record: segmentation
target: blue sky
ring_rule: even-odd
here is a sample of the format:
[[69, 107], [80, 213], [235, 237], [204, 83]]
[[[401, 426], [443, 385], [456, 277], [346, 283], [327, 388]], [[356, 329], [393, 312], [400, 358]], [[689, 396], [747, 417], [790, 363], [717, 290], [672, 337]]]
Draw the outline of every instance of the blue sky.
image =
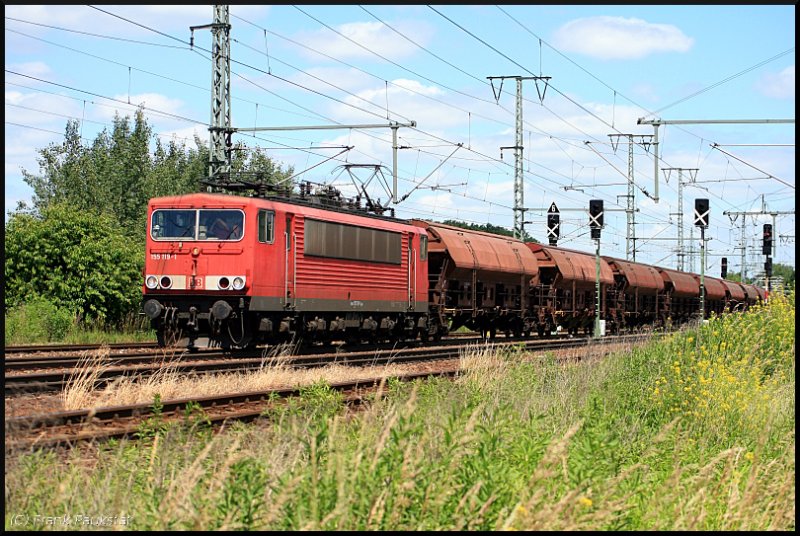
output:
[[[601, 252], [625, 258], [628, 149], [626, 133], [641, 141], [655, 132], [651, 125], [637, 124], [637, 119], [694, 120], [791, 119], [795, 118], [795, 5], [690, 6], [435, 5], [235, 6], [230, 6], [233, 127], [386, 124], [390, 121], [417, 125], [398, 129], [398, 196], [409, 196], [395, 208], [399, 217], [513, 225], [514, 152], [515, 138], [515, 79], [489, 81], [487, 77], [550, 77], [548, 86], [530, 79], [522, 82], [523, 111], [524, 201], [528, 233], [545, 242], [546, 210], [554, 201], [563, 211], [560, 246], [594, 252], [584, 211], [590, 199], [604, 199], [607, 212]], [[190, 27], [212, 23], [212, 6], [5, 6], [5, 212], [33, 195], [19, 169], [38, 174], [37, 150], [61, 141], [68, 118], [81, 120], [83, 141], [89, 144], [117, 113], [130, 116], [140, 102], [155, 132], [165, 141], [174, 137], [192, 146], [195, 134], [208, 144], [211, 74], [209, 29], [194, 31], [194, 49], [189, 48]], [[795, 210], [795, 124], [669, 124], [659, 127], [659, 168], [685, 168], [684, 180], [697, 182], [683, 188], [684, 240], [698, 249], [698, 231], [691, 225], [695, 197], [708, 197], [711, 203], [707, 272], [718, 277], [721, 256], [728, 256], [730, 271], [740, 271], [741, 215], [734, 223], [722, 211]], [[268, 155], [312, 182], [334, 184], [351, 194], [354, 180], [367, 181], [370, 195], [385, 202], [388, 196], [382, 178], [391, 184], [391, 129], [270, 131], [238, 134], [233, 139], [267, 148]], [[653, 152], [636, 143], [634, 149], [637, 261], [676, 268], [677, 238], [678, 172], [659, 172], [659, 203], [652, 199], [655, 187]], [[747, 273], [762, 270], [761, 229], [771, 216], [746, 217]], [[795, 265], [794, 214], [777, 216], [778, 255], [773, 261]], [[383, 165], [382, 174], [373, 177], [370, 168], [343, 168], [345, 164]], [[692, 266], [687, 256], [685, 269], [699, 270], [699, 255]], [[354, 148], [332, 159], [346, 145]]]

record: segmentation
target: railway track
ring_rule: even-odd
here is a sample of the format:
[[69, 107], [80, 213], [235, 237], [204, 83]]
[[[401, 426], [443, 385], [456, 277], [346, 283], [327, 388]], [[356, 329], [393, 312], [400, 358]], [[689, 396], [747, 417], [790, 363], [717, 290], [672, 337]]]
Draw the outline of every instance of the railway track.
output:
[[[181, 347], [159, 348], [155, 345], [141, 346], [130, 346], [120, 345], [112, 348], [101, 345], [86, 346], [81, 344], [76, 351], [73, 346], [65, 345], [58, 349], [44, 353], [36, 351], [31, 353], [14, 350], [7, 355], [4, 361], [6, 371], [15, 371], [45, 369], [73, 368], [86, 361], [92, 352], [105, 363], [122, 365], [126, 364], [159, 363], [169, 360], [225, 359], [240, 357], [255, 357], [262, 356], [266, 353], [278, 353], [282, 349], [277, 347], [230, 351], [215, 349], [202, 349], [191, 352]], [[343, 345], [309, 346], [298, 347], [286, 346], [294, 354], [317, 354], [327, 349], [332, 353], [343, 353], [421, 347], [420, 341], [409, 341], [397, 343], [365, 344], [351, 346]], [[452, 344], [457, 340], [461, 343], [478, 342], [484, 340], [474, 334], [464, 334], [460, 336], [450, 337], [438, 342], [429, 342], [426, 346], [432, 346]], [[110, 352], [106, 355], [96, 354], [107, 348]], [[70, 349], [65, 353], [61, 353], [65, 349]]]
[[[220, 373], [261, 369], [277, 362], [288, 366], [308, 368], [330, 365], [334, 363], [359, 366], [417, 361], [424, 359], [451, 359], [459, 356], [460, 351], [466, 346], [481, 342], [481, 339], [466, 339], [454, 346], [450, 340], [438, 346], [395, 348], [289, 356], [275, 358], [256, 352], [233, 354], [218, 352], [182, 354], [168, 358], [161, 352], [154, 355], [116, 356], [86, 366], [86, 361], [58, 358], [6, 359], [5, 395], [61, 390], [72, 381], [91, 376], [98, 388], [120, 377], [145, 377], [166, 369], [178, 373]], [[588, 338], [561, 339], [502, 342], [499, 338], [492, 343], [499, 347], [513, 345], [522, 345], [528, 350], [560, 349], [587, 345]], [[37, 367], [41, 368], [34, 372], [18, 372]], [[607, 339], [617, 341], [623, 339]]]
[[[152, 403], [73, 411], [65, 411], [39, 415], [9, 418], [5, 420], [6, 450], [23, 448], [46, 447], [75, 443], [81, 441], [128, 437], [134, 437], [140, 431], [142, 423], [156, 411]], [[218, 396], [188, 398], [165, 401], [157, 410], [159, 417], [167, 421], [181, 419], [188, 412], [201, 407], [209, 424], [218, 424], [228, 421], [246, 421], [258, 418], [272, 405], [301, 393], [302, 388], [288, 388], [230, 394]], [[366, 394], [375, 392], [385, 378], [332, 383], [330, 388], [342, 392], [344, 401], [349, 404], [360, 402]], [[453, 375], [459, 372], [457, 368], [406, 374], [395, 378], [402, 381], [408, 381], [433, 375]]]
[[142, 342], [140, 343], [112, 343], [90, 344], [55, 344], [4, 346], [4, 353], [7, 357], [9, 355], [28, 354], [42, 352], [76, 352], [96, 350], [106, 346], [110, 349], [126, 349], [143, 348], [141, 349], [157, 348], [157, 342]]
[[[5, 420], [6, 449], [50, 447], [92, 440], [103, 440], [111, 438], [134, 437], [142, 430], [142, 423], [156, 414], [162, 423], [181, 421], [189, 413], [198, 408], [203, 410], [203, 421], [216, 425], [230, 421], [246, 421], [253, 420], [263, 415], [265, 410], [301, 393], [302, 388], [298, 387], [168, 400], [157, 409], [150, 403], [56, 412], [29, 416], [10, 417]], [[331, 388], [341, 392], [346, 403], [357, 404], [369, 394], [376, 393], [388, 377], [375, 377], [366, 379], [330, 383]], [[393, 376], [396, 380], [407, 381], [434, 376], [453, 376], [461, 372], [458, 363], [449, 363], [445, 366], [430, 354], [423, 360], [419, 354], [417, 358], [424, 370]], [[592, 342], [594, 348], [626, 342], [644, 341], [646, 337], [639, 335], [605, 339], [600, 341], [573, 340], [569, 341], [548, 341], [548, 345], [539, 345], [539, 350], [557, 349], [579, 346]], [[374, 362], [374, 354], [369, 361]]]
[[[94, 351], [106, 348], [110, 350], [117, 350], [148, 349], [164, 351], [186, 351], [179, 347], [160, 349], [156, 342], [131, 342], [129, 343], [108, 343], [86, 344], [58, 344], [24, 345], [4, 346], [4, 353], [6, 360], [17, 358], [7, 356], [34, 355], [40, 358], [48, 358], [49, 354], [64, 353], [57, 357], [78, 358], [82, 352]], [[465, 332], [461, 333], [450, 333], [444, 340], [453, 339], [457, 340], [473, 338], [479, 339], [479, 334], [472, 332]], [[207, 349], [201, 349], [197, 351], [201, 353]]]

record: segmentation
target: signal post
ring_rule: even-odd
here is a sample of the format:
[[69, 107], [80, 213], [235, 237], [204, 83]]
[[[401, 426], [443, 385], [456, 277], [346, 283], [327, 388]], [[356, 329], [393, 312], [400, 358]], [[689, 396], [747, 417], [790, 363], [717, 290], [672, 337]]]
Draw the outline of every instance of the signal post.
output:
[[591, 234], [591, 238], [596, 240], [596, 300], [595, 323], [594, 337], [597, 338], [601, 337], [600, 330], [601, 292], [600, 289], [600, 243], [601, 231], [603, 224], [603, 200], [590, 200], [589, 207], [589, 214]]
[[695, 203], [694, 224], [700, 228], [701, 234], [701, 252], [700, 287], [700, 314], [701, 324], [705, 319], [705, 295], [704, 280], [705, 258], [705, 230], [709, 224], [709, 199], [695, 199]]
[[764, 266], [766, 283], [765, 287], [768, 293], [770, 290], [770, 280], [772, 273], [772, 249], [773, 245], [772, 230], [772, 224], [763, 224], [763, 237], [762, 252], [766, 257]]

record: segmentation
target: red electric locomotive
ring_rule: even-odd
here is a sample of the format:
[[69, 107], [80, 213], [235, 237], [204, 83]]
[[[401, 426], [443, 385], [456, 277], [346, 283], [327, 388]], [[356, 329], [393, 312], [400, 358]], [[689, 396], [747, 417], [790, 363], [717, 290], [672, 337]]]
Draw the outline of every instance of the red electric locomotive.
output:
[[191, 348], [207, 336], [211, 345], [242, 348], [261, 342], [283, 342], [299, 336], [306, 340], [344, 339], [353, 340], [427, 336], [432, 333], [428, 319], [427, 233], [424, 228], [392, 218], [350, 212], [321, 206], [318, 198], [304, 201], [201, 193], [152, 199], [149, 203], [144, 288], [144, 313], [151, 319], [161, 345], [171, 344], [186, 337]]

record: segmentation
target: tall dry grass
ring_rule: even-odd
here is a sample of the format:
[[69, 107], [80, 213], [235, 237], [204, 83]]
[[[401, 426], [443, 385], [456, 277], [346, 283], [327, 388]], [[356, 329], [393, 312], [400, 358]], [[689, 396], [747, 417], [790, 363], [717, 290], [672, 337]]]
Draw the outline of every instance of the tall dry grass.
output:
[[[713, 319], [708, 325], [645, 348], [635, 348], [608, 358], [564, 366], [551, 356], [517, 356], [512, 350], [493, 354], [487, 346], [463, 358], [472, 368], [454, 381], [434, 378], [409, 384], [388, 380], [384, 399], [375, 400], [358, 413], [348, 412], [338, 397], [317, 381], [301, 397], [269, 411], [265, 423], [230, 426], [224, 434], [212, 434], [193, 426], [171, 428], [147, 441], [102, 446], [93, 465], [79, 464], [80, 450], [67, 459], [41, 452], [7, 456], [6, 481], [7, 529], [13, 515], [82, 510], [132, 514], [134, 530], [246, 529], [269, 530], [789, 530], [795, 529], [795, 466], [793, 297], [727, 321]], [[694, 389], [684, 390], [702, 368], [690, 367], [706, 359], [735, 378], [711, 376], [720, 386], [740, 391], [752, 403], [748, 410], [719, 405], [717, 420], [693, 413]], [[652, 391], [663, 376], [667, 381], [671, 405], [660, 404]], [[726, 342], [741, 344], [749, 359], [744, 364]], [[673, 375], [677, 352], [682, 352], [680, 377]], [[734, 375], [734, 367], [752, 366]], [[675, 403], [686, 410], [670, 412]]]
[[238, 372], [201, 374], [180, 372], [178, 367], [182, 361], [192, 359], [192, 354], [164, 348], [160, 366], [155, 373], [135, 374], [115, 379], [104, 386], [97, 388], [97, 377], [109, 368], [104, 361], [108, 356], [108, 349], [102, 354], [82, 362], [65, 387], [63, 395], [65, 409], [76, 409], [152, 402], [156, 394], [162, 400], [220, 395], [232, 393], [312, 385], [321, 381], [334, 382], [377, 377], [388, 377], [399, 374], [407, 368], [399, 365], [376, 365], [356, 367], [334, 363], [323, 367], [304, 369], [292, 367], [291, 361], [297, 350], [296, 345], [286, 344], [264, 349], [259, 369]]

